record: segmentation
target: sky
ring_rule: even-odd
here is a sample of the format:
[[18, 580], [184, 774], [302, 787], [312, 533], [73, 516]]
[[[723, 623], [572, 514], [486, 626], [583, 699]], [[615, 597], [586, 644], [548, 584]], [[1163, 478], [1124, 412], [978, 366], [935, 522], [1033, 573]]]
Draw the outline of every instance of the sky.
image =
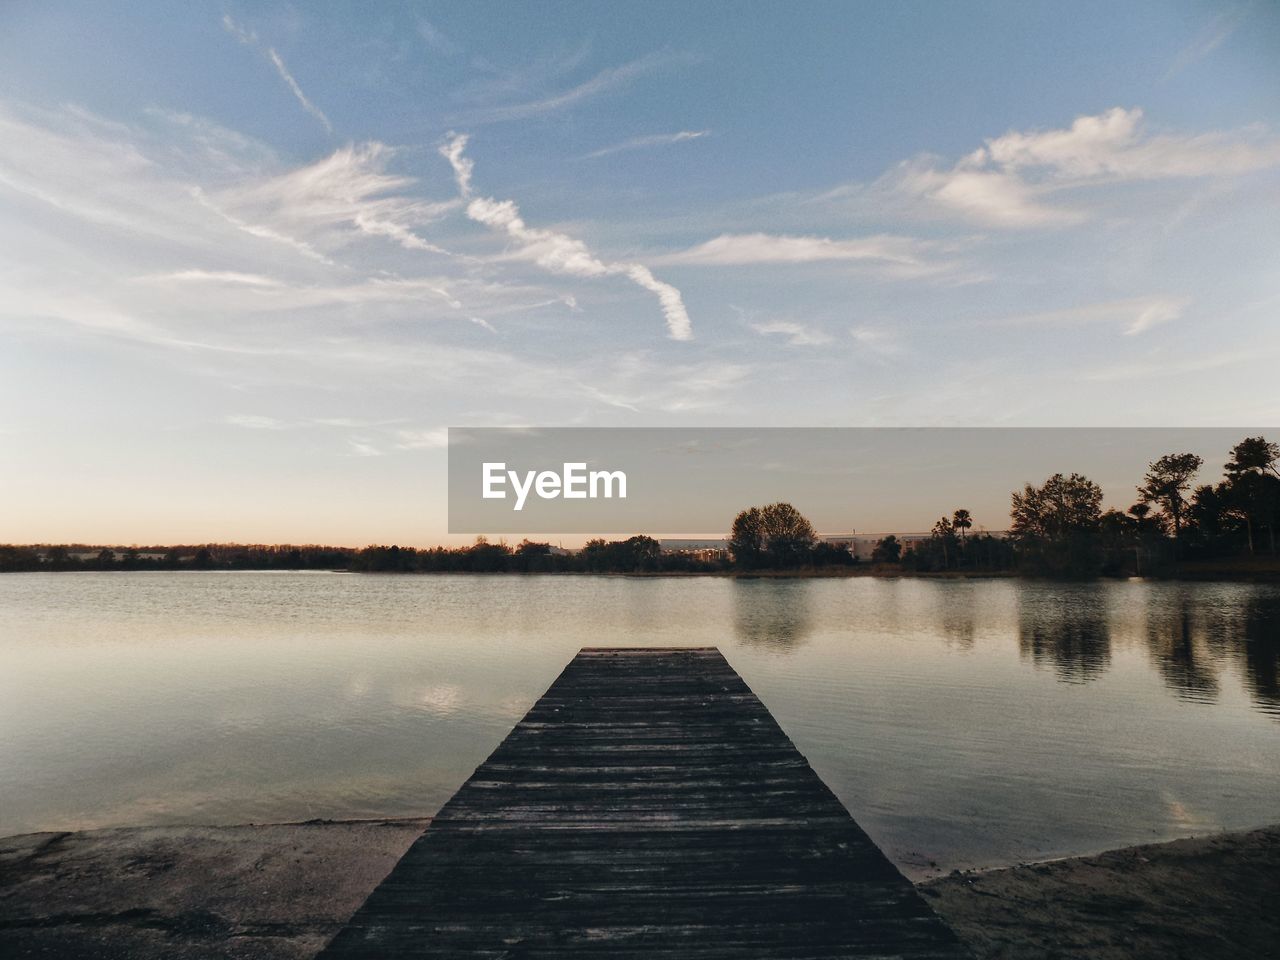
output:
[[[317, 4], [6, 2], [0, 15], [0, 542], [446, 542], [447, 426], [1263, 426], [1280, 422], [1280, 7], [1270, 2], [978, 3]], [[840, 526], [872, 531], [922, 498], [908, 486], [897, 505], [863, 505]], [[1227, 451], [1201, 451], [1214, 473]], [[1127, 506], [1131, 489], [1106, 492]]]

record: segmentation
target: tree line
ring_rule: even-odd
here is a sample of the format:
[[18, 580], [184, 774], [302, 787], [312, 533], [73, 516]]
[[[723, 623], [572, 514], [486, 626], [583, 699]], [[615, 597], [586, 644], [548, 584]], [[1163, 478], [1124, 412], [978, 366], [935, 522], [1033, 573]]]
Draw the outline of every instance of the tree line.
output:
[[[1009, 536], [969, 535], [974, 519], [963, 507], [937, 520], [928, 536], [905, 544], [892, 534], [876, 543], [870, 561], [920, 572], [1017, 570], [1032, 575], [1062, 577], [1157, 575], [1169, 572], [1184, 560], [1201, 561], [1266, 554], [1277, 557], [1277, 529], [1280, 525], [1280, 445], [1260, 437], [1247, 437], [1231, 449], [1220, 482], [1191, 487], [1204, 462], [1197, 453], [1169, 453], [1151, 462], [1137, 489], [1137, 501], [1125, 511], [1102, 509], [1102, 487], [1080, 473], [1055, 474], [1040, 485], [1027, 484], [1012, 493]], [[811, 523], [788, 503], [746, 509], [735, 518], [730, 534], [730, 552], [734, 566], [741, 570], [784, 569], [835, 563], [834, 546], [818, 540]]]
[[[1010, 528], [1007, 537], [971, 533], [974, 517], [963, 507], [937, 520], [928, 536], [905, 543], [892, 534], [876, 543], [870, 562], [916, 572], [1015, 571], [1041, 576], [1069, 577], [1161, 575], [1183, 562], [1277, 555], [1277, 530], [1280, 526], [1280, 446], [1260, 436], [1246, 438], [1232, 448], [1219, 482], [1192, 486], [1204, 460], [1194, 453], [1169, 453], [1150, 463], [1129, 509], [1102, 511], [1103, 491], [1082, 473], [1055, 474], [1039, 485], [1028, 484], [1011, 494]], [[247, 569], [348, 570], [359, 572], [630, 573], [798, 570], [853, 566], [859, 562], [846, 547], [820, 540], [811, 522], [790, 504], [781, 502], [744, 510], [733, 519], [726, 557], [703, 557], [663, 551], [657, 540], [643, 535], [620, 540], [592, 539], [578, 552], [566, 553], [545, 542], [525, 540], [514, 546], [479, 538], [471, 546], [422, 548], [376, 545], [360, 549], [326, 546], [208, 544], [192, 546], [104, 548], [75, 545], [0, 546], [0, 572], [43, 570]]]
[[655, 538], [638, 535], [622, 540], [591, 539], [580, 550], [570, 553], [556, 549], [549, 543], [525, 539], [513, 547], [501, 542], [493, 543], [482, 537], [471, 546], [419, 549], [395, 546], [372, 546], [358, 552], [351, 563], [351, 570], [374, 573], [395, 572], [556, 573], [701, 573], [722, 571], [727, 565], [722, 561], [700, 559], [686, 554], [665, 552]]
[[1277, 555], [1277, 529], [1280, 525], [1280, 446], [1260, 436], [1246, 438], [1232, 448], [1219, 482], [1191, 486], [1204, 461], [1197, 453], [1170, 453], [1151, 462], [1137, 490], [1137, 501], [1126, 510], [1101, 510], [1102, 488], [1081, 474], [1056, 474], [1039, 487], [1029, 484], [1012, 496], [1011, 532], [1020, 566], [1034, 574], [1071, 576], [1161, 574], [1185, 561], [1203, 561]]
[[480, 537], [471, 546], [422, 548], [373, 545], [360, 549], [326, 546], [252, 546], [220, 544], [150, 547], [99, 547], [80, 544], [16, 546], [0, 544], [0, 572], [143, 570], [337, 570], [376, 573], [480, 572], [487, 573], [587, 573], [714, 572], [727, 568], [725, 562], [663, 552], [657, 540], [647, 536], [635, 536], [622, 540], [593, 539], [571, 554], [554, 548], [549, 542], [523, 541], [514, 546]]
[[0, 572], [145, 570], [210, 569], [239, 570], [319, 570], [346, 569], [358, 551], [346, 547], [321, 546], [214, 544], [201, 545], [105, 547], [80, 544], [0, 546]]

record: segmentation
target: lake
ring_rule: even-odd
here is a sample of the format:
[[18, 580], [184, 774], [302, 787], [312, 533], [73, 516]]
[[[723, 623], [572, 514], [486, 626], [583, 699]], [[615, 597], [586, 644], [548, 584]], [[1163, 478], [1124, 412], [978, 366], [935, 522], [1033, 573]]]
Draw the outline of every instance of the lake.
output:
[[322, 573], [146, 572], [0, 575], [0, 834], [107, 826], [430, 815], [454, 792], [583, 645], [717, 645], [865, 829], [910, 876], [1097, 851], [1115, 846], [1280, 822], [1280, 586], [1125, 581], [1062, 585], [1011, 580], [641, 578], [550, 576], [368, 576]]

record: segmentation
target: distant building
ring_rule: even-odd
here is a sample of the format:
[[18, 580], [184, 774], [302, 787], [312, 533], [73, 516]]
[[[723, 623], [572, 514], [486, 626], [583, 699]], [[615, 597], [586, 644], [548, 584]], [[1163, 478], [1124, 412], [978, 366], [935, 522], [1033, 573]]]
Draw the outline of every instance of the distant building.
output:
[[727, 538], [716, 538], [712, 539], [659, 539], [660, 550], [664, 553], [680, 555], [703, 561], [715, 561], [729, 558], [729, 542]]
[[817, 534], [818, 541], [827, 544], [844, 549], [852, 555], [856, 556], [855, 549], [855, 545], [857, 538], [855, 534], [851, 532], [844, 534]]

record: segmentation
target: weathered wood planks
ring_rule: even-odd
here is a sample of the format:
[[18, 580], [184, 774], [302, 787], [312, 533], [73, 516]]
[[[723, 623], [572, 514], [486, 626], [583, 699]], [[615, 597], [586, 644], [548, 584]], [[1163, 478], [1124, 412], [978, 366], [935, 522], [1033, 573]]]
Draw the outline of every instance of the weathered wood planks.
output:
[[839, 958], [951, 958], [967, 956], [957, 941], [816, 775], [754, 694], [715, 648], [584, 648], [486, 762], [476, 770], [326, 950], [323, 958], [640, 958], [828, 960]]

